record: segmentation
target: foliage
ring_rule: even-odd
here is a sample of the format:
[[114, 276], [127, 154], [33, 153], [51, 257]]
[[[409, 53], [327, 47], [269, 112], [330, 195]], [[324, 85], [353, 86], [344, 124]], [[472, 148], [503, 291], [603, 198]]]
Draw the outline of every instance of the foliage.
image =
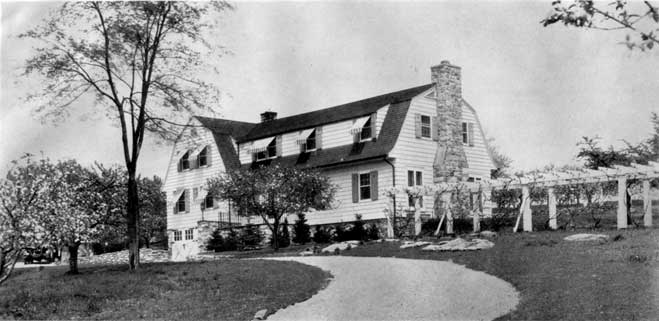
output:
[[333, 226], [333, 230], [331, 240], [334, 242], [341, 242], [345, 241], [349, 239], [349, 234], [347, 230], [345, 228], [343, 224], [337, 224]]
[[241, 231], [238, 237], [238, 249], [241, 250], [255, 248], [261, 245], [263, 240], [263, 236], [258, 226], [249, 224], [248, 223]]
[[305, 244], [311, 241], [310, 227], [307, 223], [307, 221], [304, 213], [298, 213], [298, 218], [293, 226], [293, 230], [294, 236], [292, 241], [298, 244]]
[[215, 106], [220, 93], [210, 84], [196, 77], [209, 71], [205, 54], [216, 56], [216, 50], [204, 39], [207, 30], [212, 30], [217, 20], [205, 18], [209, 12], [230, 8], [225, 2], [67, 2], [44, 23], [20, 36], [38, 40], [43, 44], [36, 48], [36, 54], [26, 60], [25, 75], [36, 74], [42, 76], [44, 87], [28, 97], [28, 102], [38, 105], [35, 112], [44, 118], [59, 120], [67, 116], [73, 103], [81, 97], [92, 95], [96, 98], [96, 106], [105, 107], [105, 112], [92, 109], [86, 111], [89, 115], [104, 114], [120, 124], [124, 159], [127, 172], [127, 230], [130, 252], [129, 265], [132, 270], [139, 266], [139, 207], [138, 184], [136, 177], [137, 165], [146, 131], [156, 132], [162, 138], [174, 138], [179, 131], [180, 119], [198, 111], [212, 111], [210, 106]]
[[377, 224], [376, 223], [373, 223], [369, 224], [366, 230], [367, 239], [372, 240], [376, 240], [380, 239], [380, 232]]
[[332, 236], [330, 232], [329, 232], [327, 228], [320, 226], [316, 226], [313, 238], [314, 243], [320, 244], [329, 243], [331, 240]]
[[213, 233], [207, 244], [206, 249], [210, 251], [218, 252], [225, 251], [234, 251], [238, 249], [238, 240], [236, 232], [234, 230], [230, 230], [230, 231], [226, 238], [222, 236], [221, 229], [216, 229]]
[[[315, 170], [292, 168], [275, 165], [259, 167], [255, 169], [240, 169], [220, 175], [208, 181], [209, 194], [221, 199], [229, 200], [241, 210], [239, 215], [260, 215], [274, 235], [278, 234], [281, 217], [287, 213], [303, 213], [312, 209], [321, 210], [329, 208], [333, 200], [336, 188], [330, 182], [328, 177]], [[273, 248], [278, 249], [278, 245], [276, 241]]]
[[659, 7], [655, 7], [647, 1], [641, 2], [629, 2], [622, 0], [618, 0], [611, 2], [597, 2], [590, 0], [577, 0], [569, 1], [565, 4], [558, 0], [552, 1], [553, 10], [540, 22], [545, 26], [561, 22], [568, 26], [607, 30], [614, 30], [623, 29], [633, 33], [627, 35], [623, 43], [630, 49], [650, 50], [659, 44]]
[[352, 228], [350, 230], [350, 239], [355, 240], [364, 241], [368, 239], [368, 235], [365, 228], [364, 227], [364, 222], [362, 221], [362, 217], [359, 213], [355, 215], [355, 220], [352, 224]]
[[487, 147], [496, 168], [491, 174], [491, 178], [494, 179], [507, 176], [506, 172], [512, 164], [512, 159], [506, 155], [505, 155], [500, 151], [498, 146], [494, 144], [494, 138], [488, 138], [487, 141]]

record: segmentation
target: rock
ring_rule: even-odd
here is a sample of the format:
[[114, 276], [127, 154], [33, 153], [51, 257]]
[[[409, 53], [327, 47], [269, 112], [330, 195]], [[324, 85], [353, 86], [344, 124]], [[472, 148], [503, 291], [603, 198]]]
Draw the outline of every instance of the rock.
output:
[[439, 243], [441, 244], [432, 244], [425, 247], [421, 250], [430, 251], [462, 251], [475, 250], [488, 249], [493, 247], [494, 243], [488, 240], [482, 239], [474, 239], [470, 241], [465, 240], [461, 238], [456, 238], [455, 240], [444, 242]]
[[306, 250], [299, 253], [300, 256], [310, 256], [314, 255], [314, 251], [309, 249]]
[[581, 234], [576, 234], [565, 237], [564, 240], [569, 241], [601, 241], [605, 242], [608, 241], [609, 236], [602, 234], [597, 234], [579, 233]]
[[482, 231], [478, 234], [482, 237], [490, 238], [494, 238], [498, 236], [499, 235], [495, 232], [491, 231]]
[[400, 247], [402, 249], [410, 248], [419, 247], [431, 244], [430, 242], [425, 241], [413, 242], [409, 241], [405, 241]]
[[386, 238], [388, 239], [384, 239], [384, 241], [389, 242], [395, 242], [400, 240], [393, 238]]
[[[349, 248], [354, 248], [358, 246], [360, 242], [356, 241], [348, 241], [346, 242], [336, 243], [328, 246], [322, 249], [321, 252], [332, 253], [333, 253], [338, 250], [339, 251], [343, 251]], [[352, 244], [349, 242], [357, 242], [356, 244], [352, 243]]]
[[267, 309], [263, 309], [258, 311], [257, 311], [255, 315], [254, 316], [254, 320], [265, 320], [266, 315], [267, 313]]

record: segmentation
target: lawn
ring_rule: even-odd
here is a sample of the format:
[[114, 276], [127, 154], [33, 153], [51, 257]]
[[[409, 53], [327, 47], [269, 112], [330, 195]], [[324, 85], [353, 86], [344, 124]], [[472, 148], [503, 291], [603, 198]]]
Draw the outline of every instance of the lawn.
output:
[[65, 275], [66, 267], [18, 270], [0, 289], [0, 319], [175, 319], [251, 320], [258, 310], [267, 309], [270, 313], [294, 303], [306, 300], [326, 285], [331, 275], [317, 268], [293, 262], [225, 259], [220, 261], [181, 263], [159, 263], [145, 264], [136, 272], [128, 272], [124, 265], [82, 267], [80, 275]]
[[438, 260], [449, 260], [475, 270], [483, 271], [510, 282], [521, 294], [521, 300], [516, 310], [498, 320], [656, 320], [659, 315], [659, 229], [640, 229], [620, 231], [611, 230], [600, 232], [614, 237], [620, 233], [623, 239], [602, 244], [591, 242], [585, 243], [564, 241], [563, 237], [576, 232], [545, 232], [504, 234], [495, 239], [495, 248], [476, 252], [428, 252], [417, 249], [399, 249], [400, 243], [392, 242], [376, 243], [346, 251], [341, 255], [393, 257]]

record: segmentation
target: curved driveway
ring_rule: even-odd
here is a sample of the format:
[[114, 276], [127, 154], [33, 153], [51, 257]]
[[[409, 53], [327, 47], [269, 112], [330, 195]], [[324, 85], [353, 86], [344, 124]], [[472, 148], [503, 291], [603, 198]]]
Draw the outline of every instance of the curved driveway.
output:
[[335, 276], [328, 286], [306, 301], [295, 304], [270, 315], [266, 320], [491, 320], [506, 313], [515, 308], [519, 299], [518, 292], [507, 282], [482, 272], [475, 271], [453, 263], [440, 261], [368, 257], [317, 256], [315, 257], [292, 257], [274, 258], [278, 260], [291, 260], [319, 267], [324, 270], [328, 270]]

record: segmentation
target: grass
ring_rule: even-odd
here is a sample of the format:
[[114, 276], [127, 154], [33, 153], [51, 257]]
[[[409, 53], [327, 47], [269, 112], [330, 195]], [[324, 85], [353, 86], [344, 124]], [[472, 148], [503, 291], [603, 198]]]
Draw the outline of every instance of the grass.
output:
[[306, 300], [326, 285], [331, 275], [317, 268], [293, 262], [227, 259], [221, 261], [201, 262], [145, 264], [136, 272], [127, 271], [125, 265], [81, 267], [81, 275], [65, 275], [66, 267], [22, 270], [16, 272], [0, 289], [0, 319], [184, 319], [251, 320], [258, 310], [265, 309], [270, 313], [294, 303]]
[[375, 256], [438, 260], [448, 260], [498, 277], [511, 283], [521, 293], [521, 300], [516, 310], [497, 320], [655, 320], [659, 314], [659, 230], [646, 229], [620, 231], [596, 231], [614, 237], [620, 233], [623, 239], [602, 244], [596, 243], [566, 242], [563, 238], [576, 232], [545, 232], [504, 234], [494, 240], [496, 245], [492, 249], [475, 252], [428, 252], [417, 249], [401, 250], [397, 242], [387, 242], [359, 247], [343, 252], [342, 255], [359, 256]]

